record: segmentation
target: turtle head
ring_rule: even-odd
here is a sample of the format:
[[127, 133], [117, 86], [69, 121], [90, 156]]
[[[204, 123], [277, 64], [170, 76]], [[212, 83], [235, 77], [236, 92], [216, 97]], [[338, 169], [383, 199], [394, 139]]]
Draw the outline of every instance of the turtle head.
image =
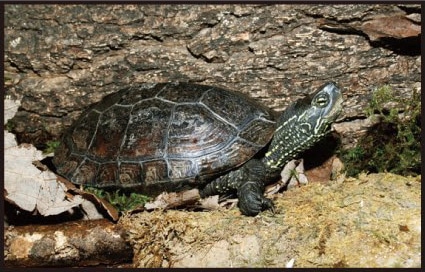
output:
[[279, 123], [279, 126], [283, 126], [282, 128], [289, 123], [306, 136], [319, 137], [330, 130], [330, 126], [336, 119], [339, 115], [342, 109], [342, 95], [340, 90], [334, 82], [329, 82], [319, 88], [315, 93], [297, 101], [283, 114]]
[[342, 95], [340, 90], [334, 82], [329, 82], [320, 87], [316, 92], [297, 101], [288, 107], [282, 114], [278, 121], [276, 130], [271, 144], [265, 158], [266, 165], [272, 168], [280, 168], [290, 160], [294, 158], [324, 137], [330, 131], [331, 125], [339, 115], [342, 109]]

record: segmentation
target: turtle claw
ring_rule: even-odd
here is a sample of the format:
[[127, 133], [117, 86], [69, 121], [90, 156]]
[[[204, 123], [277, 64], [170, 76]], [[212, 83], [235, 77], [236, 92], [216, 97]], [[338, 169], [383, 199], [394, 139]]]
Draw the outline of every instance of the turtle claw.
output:
[[269, 210], [274, 214], [276, 210], [275, 211], [275, 206], [272, 200], [268, 198], [264, 197], [263, 196], [262, 205], [262, 210]]
[[264, 210], [269, 209], [274, 210], [274, 206], [273, 201], [263, 196], [260, 184], [256, 182], [245, 182], [238, 190], [238, 200], [239, 198], [238, 206], [242, 214], [249, 216], [254, 216]]

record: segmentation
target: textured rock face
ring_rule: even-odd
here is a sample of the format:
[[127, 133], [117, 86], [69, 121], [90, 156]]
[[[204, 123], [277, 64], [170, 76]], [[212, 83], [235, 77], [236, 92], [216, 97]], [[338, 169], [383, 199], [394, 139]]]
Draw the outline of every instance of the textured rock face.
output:
[[[420, 88], [420, 5], [5, 5], [5, 77], [6, 93], [22, 101], [21, 108], [11, 124], [20, 142], [30, 142], [40, 146], [50, 139], [58, 138], [84, 108], [108, 94], [136, 82], [190, 81], [229, 88], [245, 93], [276, 110], [282, 110], [291, 102], [328, 80], [334, 80], [343, 88], [346, 104], [341, 120], [353, 120], [364, 117], [363, 108], [367, 104], [371, 91], [380, 86], [388, 84], [400, 95], [410, 96], [413, 88]], [[344, 136], [356, 138], [355, 130]]]

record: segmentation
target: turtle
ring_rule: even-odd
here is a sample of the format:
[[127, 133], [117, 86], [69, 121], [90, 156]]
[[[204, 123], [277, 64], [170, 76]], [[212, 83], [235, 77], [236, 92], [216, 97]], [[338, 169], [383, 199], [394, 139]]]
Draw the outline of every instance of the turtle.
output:
[[236, 194], [238, 198], [238, 207], [243, 215], [254, 216], [264, 210], [274, 208], [273, 202], [263, 195], [265, 186], [278, 179], [281, 170], [286, 163], [295, 158], [325, 136], [331, 129], [331, 125], [340, 114], [342, 107], [342, 94], [335, 82], [327, 82], [315, 92], [293, 103], [282, 113], [278, 114], [249, 97], [241, 93], [222, 88], [186, 82], [167, 82], [163, 83], [141, 83], [126, 87], [105, 97], [82, 113], [63, 136], [60, 144], [55, 153], [52, 161], [57, 173], [74, 183], [89, 186], [109, 188], [129, 188], [152, 195], [162, 192], [178, 191], [189, 188], [198, 188], [202, 198], [212, 195]]

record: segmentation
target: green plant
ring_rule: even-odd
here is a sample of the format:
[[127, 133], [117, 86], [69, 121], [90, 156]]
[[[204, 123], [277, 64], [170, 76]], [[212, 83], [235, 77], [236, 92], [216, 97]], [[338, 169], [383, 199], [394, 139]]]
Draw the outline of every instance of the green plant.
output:
[[119, 189], [114, 191], [109, 191], [97, 188], [91, 187], [86, 187], [85, 191], [92, 193], [98, 197], [106, 200], [112, 205], [120, 212], [122, 212], [136, 209], [144, 206], [144, 204], [150, 200], [150, 197], [132, 192], [133, 193], [127, 193], [123, 192]]
[[45, 154], [54, 153], [58, 146], [59, 146], [60, 142], [61, 141], [48, 141], [46, 144], [47, 147], [43, 150], [44, 155]]
[[15, 127], [15, 124], [10, 120], [8, 120], [5, 125], [5, 129], [9, 132], [12, 132]]
[[[420, 113], [421, 108], [420, 97], [420, 93], [415, 90], [411, 99], [401, 98], [397, 96], [391, 88], [387, 86], [383, 86], [375, 91], [372, 95], [369, 105], [365, 110], [367, 116], [373, 118], [379, 118], [380, 122], [369, 130], [367, 134], [359, 139], [356, 147], [346, 150], [341, 151], [341, 156], [346, 166], [347, 174], [351, 176], [355, 176], [362, 172], [390, 172], [403, 175], [416, 175], [420, 174], [421, 157], [420, 151], [421, 147], [420, 136], [421, 132]], [[402, 106], [402, 108], [389, 107], [390, 103]]]

